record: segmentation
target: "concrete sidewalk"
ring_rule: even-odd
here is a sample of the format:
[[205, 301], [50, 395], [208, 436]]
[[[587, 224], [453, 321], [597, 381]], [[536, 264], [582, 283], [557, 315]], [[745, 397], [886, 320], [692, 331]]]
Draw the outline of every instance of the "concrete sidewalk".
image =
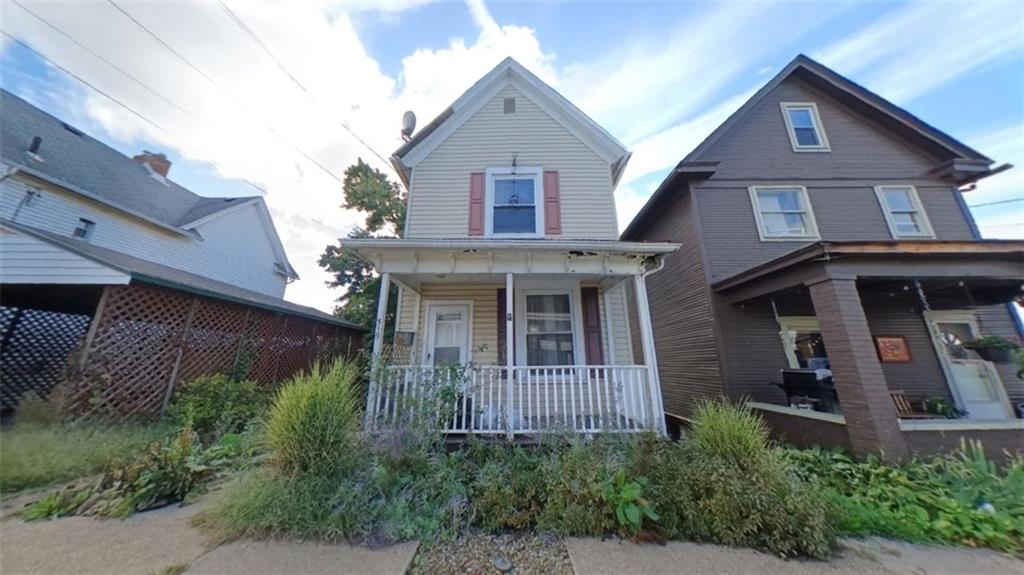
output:
[[243, 541], [217, 546], [191, 524], [193, 516], [209, 504], [211, 498], [206, 498], [198, 504], [184, 507], [174, 506], [139, 514], [125, 520], [76, 517], [26, 523], [15, 517], [8, 517], [0, 522], [0, 574], [87, 574], [146, 575], [176, 568], [175, 572], [188, 565], [186, 573], [305, 574], [331, 573], [358, 574], [403, 574], [418, 549], [416, 542], [374, 550], [345, 544], [333, 545], [304, 542], [276, 541], [261, 542]]
[[921, 546], [881, 539], [845, 540], [839, 556], [827, 562], [787, 560], [748, 549], [670, 541], [667, 545], [642, 545], [616, 540], [602, 540], [587, 538], [568, 538], [566, 542], [576, 575], [617, 575], [621, 574], [654, 575], [724, 574], [735, 575], [814, 575], [818, 574], [851, 575], [1003, 575], [1024, 573], [1024, 562], [994, 551], [962, 548]]

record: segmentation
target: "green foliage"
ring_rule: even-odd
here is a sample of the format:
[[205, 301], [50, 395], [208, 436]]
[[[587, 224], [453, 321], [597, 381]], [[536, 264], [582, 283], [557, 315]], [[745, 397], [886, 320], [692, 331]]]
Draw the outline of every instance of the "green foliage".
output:
[[17, 405], [14, 418], [17, 425], [22, 426], [54, 426], [60, 424], [61, 416], [59, 402], [52, 399], [44, 399], [34, 392], [30, 391], [20, 398]]
[[545, 480], [546, 504], [538, 519], [538, 528], [570, 535], [601, 535], [615, 531], [617, 524], [613, 509], [605, 502], [604, 489], [599, 473], [608, 466], [606, 446], [600, 442], [588, 443], [574, 440], [567, 448], [553, 449], [543, 463], [541, 473]]
[[357, 387], [361, 372], [357, 363], [340, 358], [328, 367], [315, 364], [310, 372], [297, 375], [279, 389], [267, 416], [265, 431], [266, 442], [278, 467], [288, 473], [331, 473], [338, 466], [350, 461], [360, 423]]
[[946, 397], [938, 396], [933, 396], [923, 401], [923, 405], [926, 411], [941, 416], [952, 419], [960, 418], [965, 416], [968, 413], [956, 406], [956, 404]]
[[785, 457], [794, 462], [802, 475], [819, 481], [829, 490], [830, 498], [842, 509], [840, 527], [845, 532], [857, 535], [879, 535], [923, 542], [936, 542], [989, 547], [1009, 552], [1024, 553], [1024, 460], [1018, 457], [1010, 459], [1002, 470], [986, 458], [980, 444], [964, 444], [956, 452], [924, 460], [916, 459], [899, 466], [888, 465], [873, 457], [858, 463], [841, 452], [817, 450], [788, 450]]
[[998, 336], [988, 336], [967, 341], [963, 344], [965, 348], [972, 349], [1000, 349], [1017, 350], [1021, 349], [1021, 345], [1017, 342]]
[[162, 437], [167, 431], [167, 427], [160, 425], [141, 426], [137, 425], [116, 426], [97, 422], [47, 426], [31, 425], [16, 422], [12, 428], [0, 431], [0, 492], [8, 493], [29, 488], [43, 487], [97, 473], [116, 461], [130, 457], [150, 442]]
[[265, 410], [269, 393], [259, 389], [255, 382], [235, 380], [224, 374], [214, 374], [199, 377], [182, 385], [176, 390], [167, 412], [169, 418], [177, 427], [189, 427], [205, 439], [216, 438], [228, 433], [240, 433], [245, 430], [249, 423]]
[[620, 530], [629, 535], [636, 535], [640, 530], [645, 519], [656, 523], [660, 517], [654, 511], [649, 501], [643, 497], [647, 482], [646, 477], [638, 477], [628, 480], [625, 467], [620, 467], [613, 475], [609, 475], [607, 471], [602, 470], [601, 477], [604, 489], [604, 499], [615, 511]]
[[543, 455], [539, 450], [528, 450], [518, 446], [511, 448], [497, 446], [489, 448], [471, 450], [470, 455], [479, 465], [473, 478], [470, 491], [474, 514], [484, 529], [494, 532], [510, 529], [517, 530], [527, 529], [535, 524], [546, 502], [545, 482], [541, 474]]
[[74, 514], [77, 509], [90, 497], [90, 491], [86, 489], [78, 489], [71, 487], [59, 490], [28, 505], [21, 513], [22, 518], [27, 521], [31, 521], [43, 519], [53, 519]]

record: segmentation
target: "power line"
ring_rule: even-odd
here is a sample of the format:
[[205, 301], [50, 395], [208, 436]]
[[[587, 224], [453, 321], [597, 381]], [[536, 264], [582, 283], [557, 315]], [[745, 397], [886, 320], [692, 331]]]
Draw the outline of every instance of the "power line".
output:
[[[218, 0], [221, 8], [238, 27], [271, 58], [281, 71], [315, 103], [321, 105], [319, 101], [305, 86], [282, 62], [246, 23], [226, 5], [222, 0]], [[362, 138], [354, 130], [345, 120], [338, 120], [339, 125], [351, 134], [356, 140], [377, 157], [387, 166], [391, 167], [390, 162], [379, 153]]]
[[1011, 199], [1003, 200], [984, 203], [974, 204], [970, 204], [969, 207], [974, 208], [993, 206], [1006, 204], [1016, 202], [1024, 201], [1024, 198], [1015, 198]]
[[[38, 57], [119, 106], [154, 128], [181, 142], [187, 147], [199, 153], [197, 148], [188, 143], [188, 141], [153, 121], [131, 107], [60, 64], [47, 57], [24, 42], [4, 30], [0, 30], [1, 34]], [[240, 178], [245, 182], [262, 193], [269, 194], [266, 189], [245, 178]], [[208, 161], [216, 167], [220, 168], [220, 164], [209, 158]]]
[[[245, 106], [225, 88], [213, 78], [204, 72], [150, 29], [112, 0], [107, 0], [109, 3], [164, 48], [230, 98], [240, 105]], [[268, 124], [264, 123], [266, 129], [316, 166], [333, 179], [339, 183], [343, 183], [341, 179], [322, 164], [303, 150], [291, 143], [281, 134]]]

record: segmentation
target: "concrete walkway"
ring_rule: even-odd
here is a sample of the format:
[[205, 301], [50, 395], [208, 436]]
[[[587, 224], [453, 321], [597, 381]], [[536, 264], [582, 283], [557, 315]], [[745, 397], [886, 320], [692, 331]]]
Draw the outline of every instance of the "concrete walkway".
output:
[[81, 574], [148, 575], [158, 573], [192, 573], [218, 574], [243, 573], [252, 575], [285, 573], [302, 574], [404, 574], [416, 551], [417, 543], [411, 543], [375, 550], [343, 544], [339, 545], [281, 541], [260, 542], [244, 541], [217, 546], [191, 525], [192, 517], [210, 503], [208, 498], [199, 504], [183, 507], [174, 506], [139, 514], [125, 520], [76, 517], [27, 523], [11, 516], [0, 522], [0, 574]]
[[962, 548], [921, 546], [881, 539], [844, 540], [840, 556], [827, 562], [786, 560], [752, 550], [682, 542], [670, 542], [665, 545], [642, 545], [616, 540], [602, 540], [587, 538], [569, 538], [566, 542], [576, 575], [616, 575], [627, 573], [650, 575], [728, 574], [787, 575], [815, 575], [819, 574], [842, 575], [1003, 575], [1024, 573], [1024, 562], [994, 551]]

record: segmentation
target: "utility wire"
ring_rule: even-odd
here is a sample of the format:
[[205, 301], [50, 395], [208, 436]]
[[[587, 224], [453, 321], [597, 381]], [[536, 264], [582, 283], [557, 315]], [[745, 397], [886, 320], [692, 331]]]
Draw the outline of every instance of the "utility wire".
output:
[[1016, 202], [1024, 201], [1024, 198], [1015, 198], [1011, 199], [989, 202], [985, 203], [973, 204], [969, 204], [969, 207], [973, 208], [993, 206], [1006, 204]]
[[[260, 47], [265, 54], [271, 58], [281, 71], [315, 103], [321, 105], [319, 101], [294, 74], [293, 75], [282, 62], [258, 36], [223, 0], [219, 0], [220, 7], [236, 25], [255, 43]], [[381, 154], [356, 133], [349, 123], [339, 119], [338, 124], [352, 135], [356, 140], [383, 162], [385, 166], [391, 167], [391, 163]]]
[[[240, 105], [245, 106], [216, 80], [204, 72], [149, 28], [112, 0], [107, 0], [109, 3], [164, 48], [209, 82], [219, 90]], [[341, 179], [322, 164], [303, 150], [291, 143], [281, 134], [271, 126], [264, 123], [268, 131], [287, 144], [294, 150], [316, 166], [333, 179], [339, 183], [343, 183]]]
[[[144, 122], [174, 139], [178, 140], [193, 151], [200, 152], [197, 148], [188, 143], [188, 141], [153, 121], [131, 107], [65, 67], [47, 57], [21, 40], [1, 29], [1, 34], [41, 59], [58, 69], [132, 114]], [[241, 178], [245, 182], [262, 193], [269, 194], [266, 189], [247, 179]], [[211, 159], [206, 159], [216, 167], [220, 168], [219, 164]]]

